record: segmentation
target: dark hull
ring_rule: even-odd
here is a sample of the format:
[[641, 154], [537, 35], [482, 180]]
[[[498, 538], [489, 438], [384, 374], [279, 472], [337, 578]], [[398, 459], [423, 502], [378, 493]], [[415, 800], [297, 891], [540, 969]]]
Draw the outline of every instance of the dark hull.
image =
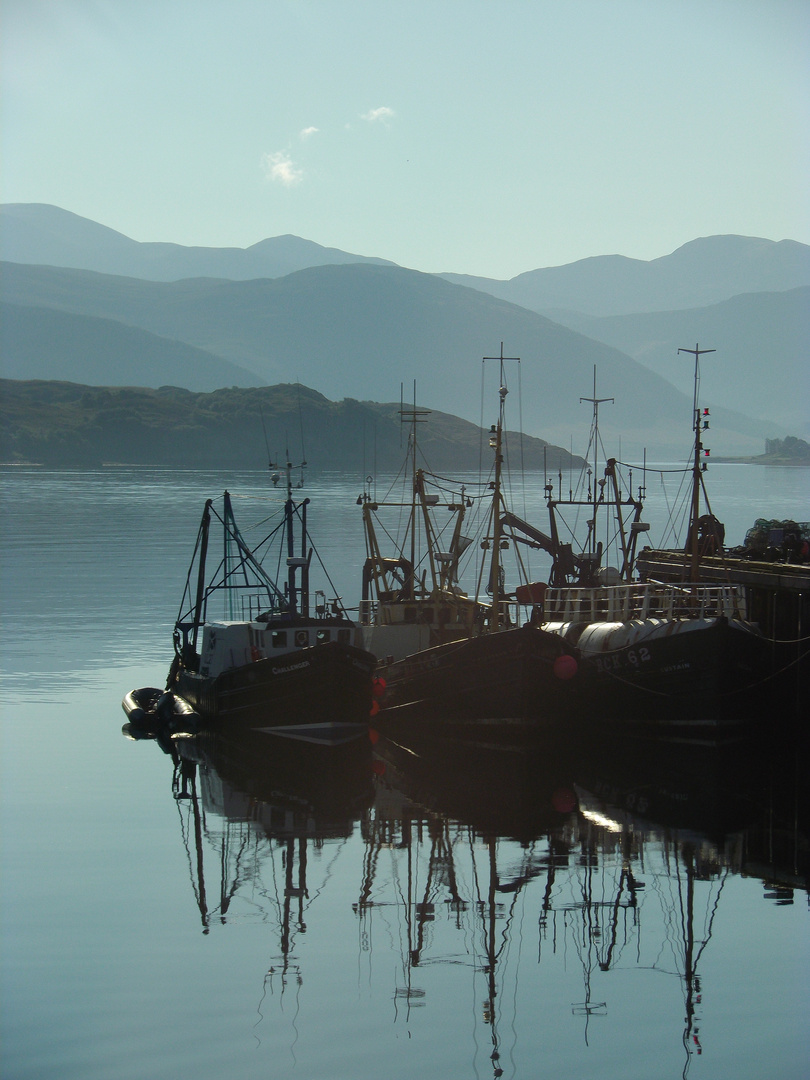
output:
[[376, 659], [362, 650], [335, 642], [331, 642], [276, 657], [264, 659], [227, 671], [214, 679], [180, 669], [173, 689], [188, 701], [206, 722], [269, 728], [303, 734], [322, 734], [334, 729], [368, 725], [372, 701], [372, 680]]
[[[428, 726], [516, 729], [552, 725], [577, 698], [576, 651], [559, 638], [533, 627], [522, 627], [434, 647], [387, 665], [382, 672], [386, 685], [381, 724], [394, 719], [415, 722], [422, 717]], [[564, 655], [567, 668], [554, 665]]]
[[747, 737], [755, 720], [760, 728], [767, 708], [772, 662], [770, 643], [747, 625], [719, 619], [700, 628], [648, 638], [626, 648], [594, 654], [584, 648], [581, 669], [582, 690], [587, 706], [586, 719], [601, 729], [612, 728], [643, 737], [670, 739], [675, 742], [717, 744]]

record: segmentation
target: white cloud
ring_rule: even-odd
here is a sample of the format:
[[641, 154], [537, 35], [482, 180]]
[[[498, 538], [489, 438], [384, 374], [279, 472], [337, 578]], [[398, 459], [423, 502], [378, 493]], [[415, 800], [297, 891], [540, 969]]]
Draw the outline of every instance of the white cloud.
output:
[[309, 126], [309, 127], [302, 129], [299, 136], [302, 140], [306, 140], [313, 135], [318, 133], [319, 129], [314, 126]]
[[262, 164], [267, 179], [290, 187], [300, 182], [303, 177], [303, 172], [291, 159], [288, 152], [281, 150], [263, 155]]
[[386, 106], [382, 106], [372, 110], [362, 115], [362, 119], [370, 123], [380, 122], [386, 124], [395, 114], [394, 110]]

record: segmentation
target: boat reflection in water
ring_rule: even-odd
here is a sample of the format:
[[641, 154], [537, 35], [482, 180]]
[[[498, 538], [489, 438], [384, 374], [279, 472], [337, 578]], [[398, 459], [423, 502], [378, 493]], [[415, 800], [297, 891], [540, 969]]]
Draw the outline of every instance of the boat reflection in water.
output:
[[[583, 992], [570, 1006], [572, 1014], [582, 1017], [586, 1044], [592, 1017], [607, 1015], [615, 982], [609, 978], [614, 969], [661, 972], [679, 978], [683, 990], [685, 1069], [694, 1053], [700, 1054], [701, 958], [708, 947], [727, 878], [744, 873], [763, 876], [771, 884], [767, 896], [788, 903], [795, 887], [806, 889], [807, 853], [806, 813], [799, 834], [795, 801], [749, 748], [726, 752], [669, 747], [664, 760], [652, 765], [649, 750], [633, 758], [606, 745], [572, 753], [537, 744], [532, 750], [433, 741], [405, 744], [383, 740], [376, 746], [380, 762], [378, 795], [365, 829], [369, 865], [378, 865], [377, 848], [408, 851], [408, 887], [409, 969], [400, 996], [411, 1004], [424, 998], [416, 970], [450, 957], [453, 949], [438, 944], [452, 924], [457, 942], [477, 942], [468, 962], [485, 980], [479, 1017], [489, 1026], [493, 1063], [502, 1056], [501, 1029], [515, 1039], [516, 996], [523, 959], [515, 950], [528, 944], [538, 964], [554, 967], [563, 955], [576, 955], [582, 968]], [[379, 895], [370, 876], [356, 910], [368, 922], [374, 907], [397, 900]], [[526, 943], [526, 907], [537, 928], [537, 940]], [[507, 1023], [498, 1023], [505, 1006]], [[420, 851], [422, 869], [412, 854]]]
[[[182, 829], [193, 871], [193, 885], [204, 929], [208, 933], [212, 920], [227, 921], [231, 902], [239, 890], [259, 888], [259, 894], [283, 896], [280, 918], [282, 957], [288, 957], [294, 925], [303, 928], [308, 846], [320, 846], [328, 840], [348, 840], [356, 822], [371, 805], [373, 794], [370, 741], [360, 737], [337, 744], [310, 743], [261, 730], [246, 730], [233, 735], [207, 733], [161, 745], [174, 758], [173, 793], [181, 810]], [[275, 854], [281, 848], [284, 878], [281, 889], [265, 892], [264, 871], [277, 869]], [[216, 893], [206, 872], [207, 856], [216, 862]]]
[[[337, 928], [354, 918], [357, 939], [343, 942], [357, 987], [369, 987], [368, 1025], [381, 1007], [410, 1040], [421, 1015], [447, 1034], [476, 1075], [535, 1067], [538, 1053], [551, 1054], [558, 1025], [591, 1054], [596, 1026], [599, 1046], [624, 1040], [628, 1055], [658, 1055], [663, 1026], [667, 1052], [683, 1076], [713, 1037], [731, 1038], [722, 999], [733, 991], [733, 975], [723, 980], [724, 961], [715, 959], [704, 1032], [702, 971], [732, 878], [760, 877], [764, 899], [786, 905], [807, 888], [807, 798], [793, 754], [778, 762], [751, 751], [649, 754], [633, 757], [609, 747], [493, 746], [440, 738], [394, 739], [371, 732], [369, 738], [325, 750], [257, 732], [226, 740], [197, 737], [172, 744], [175, 787], [203, 929], [229, 921], [236, 901], [278, 927], [278, 950], [271, 959], [262, 998], [296, 985], [296, 1039], [324, 1021], [317, 1007], [303, 1008], [302, 936], [317, 901], [318, 924]], [[339, 968], [310, 950], [305, 966], [332, 983], [333, 1008], [343, 992]], [[729, 949], [728, 926], [716, 948]], [[614, 1029], [634, 1017], [634, 1031]], [[219, 894], [212, 894], [211, 863]], [[335, 866], [341, 850], [349, 862]]]

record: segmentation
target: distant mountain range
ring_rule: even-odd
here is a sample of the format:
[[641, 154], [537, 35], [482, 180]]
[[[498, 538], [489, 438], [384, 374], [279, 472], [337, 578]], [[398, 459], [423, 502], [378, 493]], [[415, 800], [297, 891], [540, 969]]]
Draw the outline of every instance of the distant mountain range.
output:
[[717, 346], [716, 354], [702, 358], [701, 371], [701, 391], [706, 401], [722, 402], [729, 408], [758, 415], [796, 431], [808, 431], [810, 408], [810, 285], [784, 292], [745, 294], [703, 308], [600, 318], [569, 314], [560, 317], [560, 322], [589, 337], [615, 347], [664, 377], [685, 393], [691, 392], [693, 370], [691, 356], [677, 356], [679, 346], [694, 347], [696, 340], [707, 347]]
[[695, 308], [717, 303], [742, 293], [779, 292], [810, 285], [810, 247], [791, 240], [778, 241], [733, 235], [723, 235], [693, 240], [670, 254], [651, 261], [636, 260], [617, 255], [597, 256], [562, 266], [532, 270], [505, 281], [453, 274], [441, 275], [454, 283], [470, 286], [556, 319], [560, 312], [571, 311], [598, 317]]
[[[648, 262], [617, 255], [596, 256], [561, 266], [534, 269], [506, 281], [453, 273], [437, 275], [452, 283], [470, 287], [553, 318], [559, 309], [600, 316], [676, 310], [714, 304], [741, 293], [776, 292], [810, 285], [810, 247], [791, 240], [778, 241], [732, 235], [695, 239], [670, 254]], [[288, 234], [266, 239], [245, 249], [190, 247], [167, 243], [139, 243], [110, 228], [48, 204], [5, 204], [0, 207], [0, 260], [5, 261], [66, 267], [158, 281], [174, 281], [191, 277], [211, 277], [238, 280], [277, 278], [309, 267], [355, 263], [394, 266], [389, 260], [347, 253]]]
[[[381, 260], [351, 255], [292, 237], [278, 237], [244, 249], [204, 249], [140, 243], [54, 207], [20, 204], [2, 207], [0, 237], [3, 310], [0, 373], [9, 378], [48, 379], [111, 386], [179, 386], [198, 392], [224, 387], [300, 381], [332, 399], [393, 400], [403, 382], [427, 406], [477, 422], [494, 419], [497, 364], [482, 365], [481, 356], [521, 356], [521, 368], [508, 365], [512, 425], [559, 446], [584, 447], [588, 428], [595, 370], [598, 396], [616, 399], [599, 412], [603, 438], [612, 454], [681, 457], [688, 452], [691, 420], [691, 360], [676, 353], [680, 346], [718, 349], [703, 362], [702, 403], [713, 407], [713, 451], [725, 455], [762, 453], [765, 439], [809, 434], [806, 349], [810, 249], [801, 244], [736, 237], [704, 238], [650, 264], [611, 256], [524, 274], [508, 283], [415, 272]], [[665, 294], [678, 303], [700, 303], [693, 310], [648, 311]], [[492, 293], [507, 286], [515, 288], [508, 299]], [[528, 306], [554, 310], [553, 321]], [[757, 291], [738, 297], [741, 286]]]
[[0, 260], [92, 270], [100, 273], [136, 277], [157, 281], [173, 281], [191, 277], [209, 277], [236, 280], [279, 277], [311, 266], [366, 262], [381, 265], [396, 265], [385, 260], [350, 254], [290, 235], [265, 239], [246, 249], [189, 247], [168, 243], [138, 242], [112, 229], [49, 204], [3, 204], [0, 208]]

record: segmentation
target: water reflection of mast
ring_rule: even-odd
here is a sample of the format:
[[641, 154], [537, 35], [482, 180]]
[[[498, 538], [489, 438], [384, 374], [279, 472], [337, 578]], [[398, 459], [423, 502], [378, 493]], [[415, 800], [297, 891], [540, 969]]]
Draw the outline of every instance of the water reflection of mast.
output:
[[[582, 916], [579, 943], [585, 976], [586, 1000], [573, 1008], [587, 1017], [607, 1010], [606, 1003], [590, 1000], [590, 977], [596, 956], [599, 969], [606, 972], [616, 966], [624, 946], [619, 935], [621, 909], [632, 911], [632, 925], [638, 933], [640, 922], [639, 892], [645, 884], [636, 877], [632, 867], [640, 865], [651, 877], [653, 891], [657, 894], [663, 919], [662, 947], [650, 969], [679, 977], [684, 997], [684, 1023], [682, 1041], [686, 1055], [682, 1075], [686, 1078], [693, 1054], [702, 1054], [698, 1013], [702, 998], [698, 965], [712, 936], [713, 924], [730, 866], [704, 836], [665, 829], [660, 833], [640, 819], [622, 816], [622, 823], [595, 809], [583, 810], [587, 831], [582, 835], [580, 862], [587, 869], [582, 886]], [[594, 887], [595, 869], [601, 865], [603, 873], [615, 844], [620, 852], [620, 867], [613, 897], [597, 898]], [[700, 898], [699, 881], [709, 884], [702, 923], [698, 911]], [[667, 968], [660, 958], [668, 945], [675, 966]], [[650, 856], [659, 852], [663, 865], [655, 871]], [[611, 913], [607, 924], [599, 917], [602, 910]], [[563, 910], [577, 910], [578, 902], [566, 905]]]
[[[280, 966], [270, 964], [265, 977], [265, 993], [269, 982], [272, 994], [273, 978], [278, 975], [281, 981], [281, 993], [282, 997], [292, 977], [297, 993], [304, 982], [300, 966], [294, 962], [294, 933], [305, 933], [307, 929], [304, 914], [308, 893], [306, 881], [307, 859], [307, 837], [288, 836], [283, 849], [284, 883], [283, 902], [277, 903], [280, 919], [279, 932]], [[295, 923], [293, 919], [293, 903], [298, 900]], [[295, 873], [296, 862], [298, 867], [297, 878]]]
[[[722, 891], [730, 871], [726, 866], [722, 871], [716, 862], [705, 860], [694, 842], [686, 841], [675, 844], [674, 858], [676, 867], [675, 879], [678, 890], [678, 905], [680, 917], [680, 937], [683, 943], [683, 954], [681, 962], [685, 1009], [683, 1039], [686, 1058], [682, 1075], [686, 1078], [693, 1053], [702, 1054], [702, 1048], [699, 1038], [697, 1007], [702, 1001], [701, 984], [697, 969], [704, 950], [711, 938], [713, 924]], [[695, 884], [697, 880], [710, 881], [719, 875], [719, 885], [713, 900], [707, 907], [707, 916], [704, 923], [705, 936], [699, 940], [696, 935], [695, 908]]]
[[[382, 736], [375, 744], [376, 793], [373, 810], [364, 822], [363, 833], [366, 844], [363, 881], [357, 905], [364, 950], [371, 952], [372, 915], [376, 906], [390, 905], [399, 912], [401, 933], [407, 935], [408, 951], [403, 950], [403, 979], [395, 992], [395, 1000], [417, 1005], [427, 1004], [424, 991], [413, 986], [417, 968], [443, 962], [471, 969], [476, 1031], [482, 1022], [488, 1027], [486, 1047], [495, 1078], [500, 1077], [504, 1015], [503, 987], [508, 976], [506, 964], [516, 953], [512, 932], [527, 886], [540, 877], [545, 915], [551, 909], [553, 877], [567, 862], [568, 837], [555, 836], [554, 826], [569, 820], [576, 802], [565, 768], [557, 761], [549, 762], [548, 746], [500, 746], [409, 734], [406, 743]], [[395, 871], [395, 898], [381, 899], [376, 888], [384, 885], [380, 854], [385, 846], [408, 879], [407, 889]], [[457, 933], [462, 934], [461, 951], [453, 944], [450, 956], [439, 955], [437, 947]], [[517, 1034], [510, 1026], [508, 1036], [516, 1044]], [[428, 887], [423, 887], [423, 870], [427, 869]], [[476, 1054], [485, 1049], [475, 1038]]]
[[[200, 913], [204, 934], [210, 931], [209, 915], [207, 905], [202, 840], [203, 832], [202, 813], [200, 807], [196, 781], [197, 777], [197, 763], [175, 755], [175, 764], [172, 785], [173, 794], [178, 806], [181, 823], [181, 832], [188, 859], [192, 887]], [[184, 820], [180, 805], [181, 801], [188, 803], [192, 814], [195, 860], [192, 860], [187, 824]]]
[[[326, 838], [344, 840], [351, 834], [353, 821], [370, 793], [368, 748], [362, 741], [340, 748], [320, 748], [269, 739], [261, 732], [245, 731], [235, 735], [200, 738], [169, 748], [174, 765], [172, 787], [179, 814], [193, 892], [205, 934], [209, 932], [217, 913], [224, 925], [234, 900], [240, 899], [266, 919], [269, 915], [278, 927], [277, 951], [267, 972], [266, 981], [280, 975], [282, 991], [292, 977], [302, 984], [295, 951], [296, 938], [307, 931], [306, 910], [312, 901], [308, 887], [309, 843], [319, 849]], [[210, 883], [212, 850], [220, 882], [219, 905], [213, 906]], [[272, 883], [263, 880], [263, 868], [272, 867]], [[245, 884], [254, 886], [246, 896]], [[327, 867], [327, 877], [331, 874], [332, 860]]]
[[[373, 910], [382, 903], [371, 898], [381, 850], [386, 847], [394, 851], [404, 851], [406, 859], [406, 877], [404, 890], [397, 888], [404, 907], [406, 937], [403, 963], [404, 985], [395, 988], [395, 1002], [405, 1001], [408, 1013], [410, 1008], [424, 1003], [424, 991], [413, 985], [413, 970], [419, 967], [426, 944], [428, 927], [435, 920], [436, 908], [435, 902], [439, 885], [446, 885], [450, 893], [449, 904], [456, 912], [466, 907], [458, 893], [453, 856], [453, 842], [447, 820], [430, 813], [425, 820], [412, 817], [410, 806], [404, 805], [399, 809], [398, 820], [379, 814], [369, 815], [365, 823], [366, 838], [363, 878], [359, 900], [353, 907], [361, 920], [363, 937], [367, 942], [370, 937], [369, 920]], [[417, 893], [417, 850], [421, 843], [425, 827], [431, 841], [427, 861], [427, 873], [420, 899]]]
[[[486, 900], [482, 901], [479, 890], [478, 908], [482, 916], [484, 969], [487, 979], [487, 995], [483, 1010], [483, 1019], [490, 1029], [494, 1077], [500, 1077], [503, 1071], [500, 1067], [500, 1039], [498, 1031], [498, 970], [503, 961], [503, 953], [511, 941], [511, 930], [519, 899], [523, 894], [524, 888], [546, 870], [546, 886], [544, 892], [544, 904], [550, 900], [556, 858], [550, 836], [547, 859], [536, 860], [536, 839], [525, 843], [521, 866], [502, 880], [497, 861], [498, 835], [486, 834], [482, 837], [473, 829], [469, 829], [471, 862], [476, 866], [476, 842], [484, 841], [487, 853], [488, 882]], [[511, 895], [511, 901], [507, 906], [500, 897]], [[501, 970], [501, 985], [505, 975]], [[502, 927], [498, 934], [499, 920]]]
[[[291, 837], [286, 841], [285, 854], [285, 884], [280, 944], [282, 955], [286, 963], [290, 950], [291, 943], [292, 903], [294, 899], [298, 899], [296, 930], [302, 933], [306, 932], [306, 924], [304, 920], [304, 901], [307, 897], [306, 877], [307, 857], [307, 842], [305, 837], [296, 838]], [[294, 871], [296, 860], [296, 846], [298, 850], [298, 878], [296, 884]]]
[[[490, 836], [487, 840], [489, 879], [486, 908], [482, 913], [484, 930], [484, 953], [486, 957], [485, 973], [487, 977], [487, 996], [483, 1011], [484, 1022], [490, 1027], [490, 1036], [492, 1047], [491, 1057], [495, 1077], [501, 1077], [499, 1042], [497, 1018], [497, 1000], [498, 991], [496, 973], [501, 950], [496, 948], [496, 928], [500, 904], [495, 900], [499, 884], [496, 854], [496, 838]], [[508, 914], [510, 923], [514, 906], [520, 889], [515, 889], [513, 901]], [[502, 948], [509, 935], [505, 932], [502, 938]]]
[[[407, 802], [397, 809], [397, 820], [380, 813], [365, 820], [366, 846], [363, 883], [355, 911], [359, 915], [365, 947], [370, 948], [370, 920], [376, 907], [391, 904], [402, 911], [402, 926], [406, 937], [402, 958], [402, 980], [394, 989], [395, 1012], [404, 1002], [408, 1019], [411, 1009], [425, 1005], [425, 990], [414, 983], [415, 974], [422, 965], [442, 961], [427, 954], [432, 943], [430, 929], [442, 911], [460, 933], [472, 932], [481, 944], [470, 955], [476, 982], [483, 974], [485, 991], [475, 1010], [489, 1029], [490, 1059], [495, 1079], [502, 1075], [498, 1026], [499, 998], [499, 969], [510, 942], [510, 927], [524, 886], [536, 877], [540, 870], [533, 865], [534, 844], [528, 843], [521, 867], [502, 881], [498, 866], [498, 835], [487, 834]], [[374, 897], [374, 879], [378, 871], [380, 848], [384, 846], [404, 857], [405, 879], [396, 886], [397, 898], [389, 902]], [[462, 840], [468, 852], [473, 876], [469, 898], [465, 898], [458, 879], [456, 862]], [[423, 885], [420, 879], [420, 865], [427, 870]], [[447, 893], [439, 907], [438, 900], [446, 889]], [[507, 906], [503, 896], [511, 897]]]
[[[248, 846], [246, 834], [241, 830], [235, 858], [231, 853], [232, 834], [231, 823], [227, 821], [219, 840], [219, 853], [221, 870], [219, 903], [213, 911], [209, 908], [205, 877], [203, 839], [207, 839], [212, 845], [215, 841], [207, 826], [204, 808], [197, 789], [198, 763], [183, 756], [176, 755], [173, 779], [173, 792], [181, 818], [181, 831], [189, 863], [191, 881], [205, 935], [210, 931], [211, 915], [219, 912], [220, 921], [224, 923], [231, 903], [242, 881], [241, 872], [243, 857]], [[181, 802], [188, 805], [192, 821], [190, 830], [180, 808]], [[228, 882], [228, 868], [232, 861], [234, 866], [232, 879]], [[193, 835], [193, 857], [190, 833]]]
[[593, 875], [600, 865], [600, 854], [603, 864], [608, 848], [614, 846], [605, 842], [617, 830], [605, 819], [599, 822], [599, 832], [591, 828], [593, 815], [589, 815], [589, 828], [581, 843], [580, 864], [585, 870], [581, 888], [582, 899], [566, 906], [562, 910], [578, 912], [581, 916], [581, 931], [578, 937], [578, 948], [583, 967], [585, 1000], [572, 1005], [573, 1013], [585, 1016], [585, 1042], [587, 1046], [589, 1023], [591, 1015], [607, 1015], [606, 1001], [593, 1001], [591, 995], [591, 975], [595, 966], [602, 972], [608, 971], [627, 942], [627, 922], [624, 920], [624, 941], [619, 942], [619, 928], [622, 915], [631, 914], [631, 928], [638, 929], [637, 890], [643, 886], [632, 872], [633, 836], [629, 829], [621, 829], [619, 844], [621, 854], [619, 876], [612, 896], [597, 897]]
[[[496, 972], [497, 957], [495, 946], [496, 920], [496, 894], [497, 874], [495, 841], [491, 837], [488, 842], [489, 866], [488, 914], [487, 931], [485, 938], [485, 952], [487, 959], [486, 971], [488, 978], [488, 996], [484, 1011], [484, 1021], [490, 1025], [494, 1061], [499, 1060], [497, 1028], [496, 997], [497, 993]], [[496, 1075], [500, 1074], [496, 1069]]]

